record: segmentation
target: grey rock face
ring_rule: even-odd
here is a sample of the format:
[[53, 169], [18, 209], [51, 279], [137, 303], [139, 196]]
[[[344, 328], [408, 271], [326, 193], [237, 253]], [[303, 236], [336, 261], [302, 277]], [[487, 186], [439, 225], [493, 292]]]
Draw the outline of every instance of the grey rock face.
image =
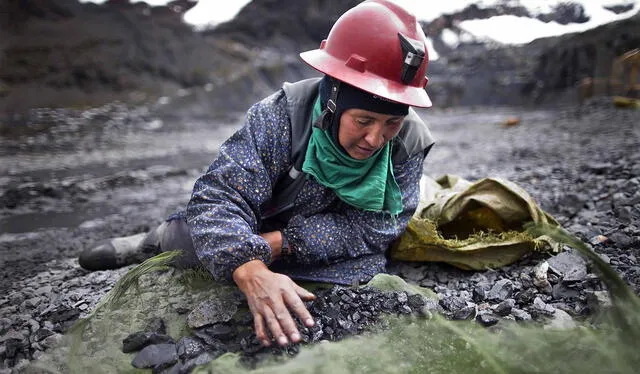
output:
[[215, 298], [208, 299], [200, 304], [188, 315], [187, 320], [188, 326], [191, 328], [197, 328], [218, 323], [228, 322], [237, 311], [237, 304]]

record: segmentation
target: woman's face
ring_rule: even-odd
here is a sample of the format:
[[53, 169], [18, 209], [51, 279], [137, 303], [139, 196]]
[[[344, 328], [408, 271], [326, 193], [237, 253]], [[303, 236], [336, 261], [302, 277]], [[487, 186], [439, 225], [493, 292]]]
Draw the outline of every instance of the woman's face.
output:
[[360, 109], [353, 108], [344, 111], [340, 119], [338, 134], [338, 139], [340, 144], [343, 148], [352, 158], [362, 160], [370, 157], [390, 140], [397, 135], [401, 128], [404, 116], [387, 115]]

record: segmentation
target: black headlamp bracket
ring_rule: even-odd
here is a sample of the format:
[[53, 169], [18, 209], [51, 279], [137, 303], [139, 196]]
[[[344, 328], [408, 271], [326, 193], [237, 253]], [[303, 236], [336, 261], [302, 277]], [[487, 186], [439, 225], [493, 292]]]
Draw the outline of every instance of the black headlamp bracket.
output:
[[401, 79], [403, 83], [408, 84], [413, 81], [425, 57], [425, 52], [423, 43], [417, 40], [409, 38], [401, 33], [398, 33], [403, 55], [403, 65], [401, 75]]

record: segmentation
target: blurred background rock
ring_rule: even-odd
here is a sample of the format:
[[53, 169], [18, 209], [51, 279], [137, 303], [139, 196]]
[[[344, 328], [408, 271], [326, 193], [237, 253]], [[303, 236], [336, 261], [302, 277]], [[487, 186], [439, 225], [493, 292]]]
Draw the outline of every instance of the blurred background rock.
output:
[[[165, 110], [202, 114], [213, 111], [241, 110], [280, 86], [283, 80], [295, 80], [317, 74], [297, 60], [297, 52], [317, 47], [339, 15], [360, 1], [315, 0], [302, 2], [293, 0], [252, 0], [242, 7], [233, 19], [207, 27], [195, 27], [184, 22], [184, 15], [197, 4], [197, 0], [174, 0], [159, 6], [125, 0], [108, 0], [99, 4], [74, 0], [1, 0], [0, 5], [0, 112], [4, 117], [38, 107], [79, 107], [94, 106], [117, 100], [135, 104], [149, 103], [163, 96], [190, 97], [168, 106]], [[429, 91], [436, 106], [503, 105], [532, 105], [576, 101], [575, 86], [585, 77], [609, 77], [613, 59], [640, 44], [640, 20], [638, 2], [621, 0], [602, 2], [599, 10], [621, 19], [583, 32], [539, 39], [523, 44], [505, 43], [464, 27], [466, 21], [476, 21], [505, 16], [557, 25], [588, 24], [594, 17], [585, 11], [585, 2], [552, 2], [546, 7], [533, 7], [531, 1], [462, 2], [456, 11], [441, 14], [435, 7], [430, 13], [428, 6], [418, 17], [432, 43]], [[531, 27], [521, 22], [520, 27], [499, 25], [501, 34], [518, 34]]]

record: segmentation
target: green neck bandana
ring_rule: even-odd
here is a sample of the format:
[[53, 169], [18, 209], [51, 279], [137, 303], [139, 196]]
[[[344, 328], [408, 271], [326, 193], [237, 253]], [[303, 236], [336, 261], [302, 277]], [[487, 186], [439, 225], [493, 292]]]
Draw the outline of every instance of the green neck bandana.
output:
[[[394, 178], [390, 142], [369, 158], [362, 160], [355, 159], [346, 154], [336, 145], [327, 131], [314, 127], [310, 139], [302, 169], [302, 171], [315, 177], [318, 182], [324, 186], [332, 189], [341, 200], [355, 207], [368, 211], [384, 211], [397, 216], [402, 210], [402, 199], [401, 192]], [[321, 115], [320, 97], [315, 102], [312, 118], [312, 124]]]

